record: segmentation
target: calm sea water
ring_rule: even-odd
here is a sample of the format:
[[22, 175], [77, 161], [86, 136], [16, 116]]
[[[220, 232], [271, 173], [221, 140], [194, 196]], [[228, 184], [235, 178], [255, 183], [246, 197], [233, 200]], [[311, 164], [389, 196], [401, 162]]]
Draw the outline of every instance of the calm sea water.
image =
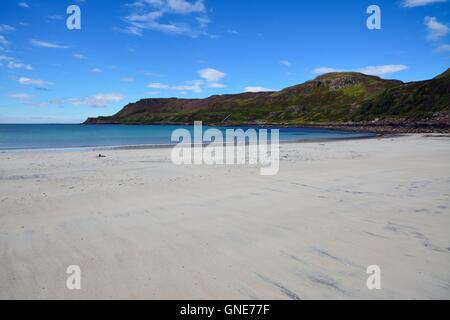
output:
[[[0, 124], [0, 150], [43, 149], [98, 147], [128, 146], [151, 145], [163, 145], [174, 144], [171, 140], [171, 135], [174, 130], [180, 128], [188, 129], [193, 133], [193, 126], [175, 126], [171, 125], [151, 126], [101, 125], [61, 125], [53, 124], [49, 125], [43, 124]], [[304, 140], [329, 139], [341, 139], [356, 138], [369, 136], [372, 134], [344, 132], [331, 130], [304, 128], [282, 128], [280, 131], [280, 140], [285, 142], [289, 141]], [[224, 132], [227, 128], [218, 128]], [[204, 130], [211, 128], [204, 125]]]

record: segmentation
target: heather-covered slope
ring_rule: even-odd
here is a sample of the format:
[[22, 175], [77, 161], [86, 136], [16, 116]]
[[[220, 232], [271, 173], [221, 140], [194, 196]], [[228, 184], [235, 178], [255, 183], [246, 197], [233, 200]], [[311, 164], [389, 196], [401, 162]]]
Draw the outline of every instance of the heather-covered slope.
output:
[[383, 120], [404, 119], [412, 121], [437, 120], [448, 121], [450, 109], [450, 68], [447, 71], [433, 79], [426, 81], [407, 83], [387, 90], [379, 96], [364, 103], [353, 116], [353, 120], [358, 121], [365, 120], [363, 121], [378, 119]]
[[311, 81], [276, 92], [250, 93], [231, 95], [212, 96], [205, 99], [144, 99], [128, 105], [114, 116], [87, 119], [86, 124], [104, 124], [109, 123], [120, 124], [189, 123], [200, 120], [211, 124], [227, 124], [252, 123], [256, 124], [273, 123], [298, 124], [342, 123], [352, 121], [364, 121], [396, 119], [417, 120], [439, 115], [449, 109], [449, 71], [431, 80], [405, 84], [396, 80], [386, 80], [373, 76], [350, 72], [325, 74]]

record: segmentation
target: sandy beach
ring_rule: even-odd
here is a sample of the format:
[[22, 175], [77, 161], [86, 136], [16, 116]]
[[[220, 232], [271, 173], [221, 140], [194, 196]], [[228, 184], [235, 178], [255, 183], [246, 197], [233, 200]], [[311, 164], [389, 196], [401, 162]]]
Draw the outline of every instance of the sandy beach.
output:
[[[45, 151], [0, 153], [0, 299], [361, 299], [450, 299], [450, 138], [445, 136], [408, 135], [400, 137], [332, 142], [282, 144], [280, 170], [277, 176], [261, 176], [257, 166], [174, 166], [170, 159], [170, 149], [114, 150], [101, 151], [107, 158], [97, 158], [99, 151]], [[82, 272], [82, 289], [70, 291], [66, 287], [66, 268], [71, 265], [79, 265]], [[382, 289], [370, 291], [366, 288], [367, 268], [377, 264], [382, 270]]]

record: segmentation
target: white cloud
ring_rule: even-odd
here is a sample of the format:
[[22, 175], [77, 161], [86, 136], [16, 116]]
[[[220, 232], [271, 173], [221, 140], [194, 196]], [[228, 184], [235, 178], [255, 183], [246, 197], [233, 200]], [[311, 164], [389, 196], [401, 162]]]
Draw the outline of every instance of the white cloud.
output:
[[10, 43], [9, 42], [3, 35], [0, 35], [0, 45], [2, 45], [6, 47], [7, 45], [8, 47]]
[[124, 77], [120, 79], [122, 80], [120, 81], [127, 82], [134, 82], [135, 79], [132, 77]]
[[437, 3], [443, 3], [448, 1], [446, 0], [404, 0], [402, 4], [402, 7], [409, 8], [423, 6], [425, 6]]
[[17, 4], [19, 5], [18, 6], [25, 8], [30, 8], [30, 7], [27, 2], [21, 2]]
[[98, 68], [95, 68], [91, 69], [91, 72], [94, 73], [101, 73], [102, 71], [102, 70]]
[[203, 0], [198, 0], [192, 3], [189, 2], [185, 0], [167, 0], [167, 4], [169, 9], [173, 12], [182, 14], [197, 13], [201, 13], [205, 12], [206, 9], [204, 5]]
[[13, 61], [14, 59], [14, 58], [7, 56], [0, 56], [0, 62], [5, 61]]
[[337, 68], [323, 67], [318, 67], [320, 68], [315, 68], [313, 71], [314, 74], [323, 74], [337, 72], [343, 72], [347, 70], [335, 69]]
[[195, 19], [197, 23], [198, 23], [201, 28], [205, 28], [211, 23], [211, 19], [209, 17], [205, 16], [200, 16], [202, 17], [198, 17]]
[[82, 60], [87, 58], [86, 57], [86, 56], [82, 54], [78, 53], [77, 53], [72, 56], [76, 59]]
[[257, 86], [249, 86], [244, 88], [245, 92], [257, 93], [258, 92], [271, 92], [276, 91], [278, 90]]
[[292, 65], [292, 63], [290, 61], [286, 60], [281, 60], [280, 63], [281, 64], [287, 67], [291, 67]]
[[19, 83], [23, 85], [30, 85], [34, 86], [38, 88], [46, 88], [47, 86], [53, 84], [50, 82], [38, 79], [33, 79], [26, 77], [22, 77], [18, 79], [18, 83]]
[[9, 33], [15, 30], [15, 28], [11, 26], [4, 24], [0, 24], [0, 45], [3, 46], [2, 48], [1, 46], [0, 49], [3, 51], [7, 51], [4, 47], [8, 47], [10, 44], [10, 43], [3, 34], [8, 33]]
[[143, 36], [143, 30], [140, 28], [133, 26], [129, 26], [123, 29], [117, 28], [113, 28], [113, 30], [114, 30], [130, 34], [130, 35], [139, 36]]
[[205, 69], [203, 69], [198, 71], [198, 73], [200, 76], [200, 77], [204, 79], [208, 82], [218, 82], [223, 79], [226, 75], [225, 73], [215, 69], [209, 68]]
[[195, 80], [193, 81], [187, 81], [185, 85], [176, 86], [172, 87], [172, 89], [184, 92], [190, 91], [195, 93], [199, 93], [203, 92], [201, 85], [203, 84], [203, 81], [199, 80]]
[[40, 40], [31, 39], [30, 42], [33, 46], [43, 48], [62, 49], [66, 49], [70, 47], [63, 45], [62, 45]]
[[87, 106], [97, 108], [103, 108], [113, 103], [121, 102], [125, 98], [122, 94], [116, 93], [99, 93], [95, 95], [86, 97], [79, 97], [63, 99], [57, 98], [51, 100], [47, 102], [43, 102], [35, 101], [35, 96], [30, 94], [22, 93], [16, 93], [9, 96], [17, 102], [26, 104], [36, 106], [42, 107], [52, 105], [59, 105], [59, 106], [67, 104], [77, 106]]
[[206, 88], [215, 88], [217, 89], [226, 87], [226, 85], [219, 82], [227, 75], [225, 73], [215, 69], [209, 68], [197, 71], [202, 79], [198, 80], [185, 81], [182, 85], [170, 85], [162, 83], [151, 83], [145, 86], [150, 89], [158, 90], [171, 90], [178, 91], [183, 94], [187, 94], [189, 92], [197, 93], [201, 93]]
[[358, 72], [370, 75], [381, 76], [383, 75], [395, 73], [409, 69], [408, 68], [408, 67], [404, 65], [384, 65], [382, 66], [370, 66], [363, 68], [357, 70]]
[[146, 86], [146, 87], [152, 89], [168, 89], [171, 87], [165, 84], [159, 83], [151, 83]]
[[225, 88], [226, 86], [225, 84], [219, 83], [209, 83], [207, 86], [210, 88]]
[[[129, 25], [122, 29], [115, 28], [115, 30], [123, 31], [132, 35], [142, 36], [144, 30], [152, 30], [170, 34], [185, 35], [192, 37], [197, 37], [202, 35], [211, 36], [205, 30], [211, 21], [206, 13], [207, 11], [203, 0], [190, 1], [184, 0], [138, 0], [126, 6], [132, 9], [131, 13], [123, 19]], [[169, 17], [169, 22], [160, 22], [164, 17]], [[195, 18], [187, 18], [188, 15], [195, 15]], [[179, 19], [182, 15], [183, 19]]]
[[25, 101], [29, 101], [35, 98], [35, 97], [36, 96], [25, 93], [17, 93], [13, 94], [8, 95], [15, 100], [22, 102]]
[[77, 98], [71, 98], [63, 100], [57, 101], [62, 104], [67, 103], [74, 105], [89, 106], [89, 107], [102, 108], [106, 107], [112, 103], [116, 103], [121, 101], [125, 98], [122, 94], [116, 93], [99, 93], [93, 96]]
[[450, 28], [446, 25], [438, 21], [436, 17], [432, 17], [429, 16], [425, 17], [424, 22], [427, 27], [428, 33], [428, 39], [433, 40], [435, 40], [445, 36], [450, 32]]
[[186, 81], [184, 84], [175, 86], [171, 86], [166, 84], [160, 83], [151, 83], [146, 86], [146, 87], [150, 89], [165, 90], [170, 90], [181, 91], [182, 93], [186, 93], [189, 91], [196, 93], [200, 93], [203, 92], [202, 85], [205, 83], [201, 80], [194, 80], [192, 81]]
[[448, 44], [444, 44], [440, 46], [435, 50], [438, 52], [450, 52], [450, 45]]
[[18, 69], [31, 70], [33, 69], [31, 65], [27, 64], [18, 61], [17, 62], [15, 58], [9, 56], [5, 56], [1, 55], [0, 58], [0, 66], [2, 66], [3, 64], [3, 62], [8, 62], [4, 65], [7, 67], [10, 69]]
[[15, 93], [9, 95], [14, 101], [14, 102], [22, 104], [30, 105], [36, 107], [45, 107], [49, 105], [49, 103], [45, 102], [36, 101], [36, 96], [25, 93]]
[[15, 28], [11, 26], [4, 24], [0, 24], [0, 33], [8, 33], [16, 30], [15, 29]]
[[390, 64], [392, 65], [369, 66], [361, 68], [354, 70], [346, 70], [327, 67], [322, 67], [314, 69], [313, 73], [320, 75], [323, 74], [337, 72], [358, 72], [369, 75], [380, 76], [384, 75], [398, 72], [403, 71], [408, 69], [408, 66], [404, 65], [398, 65]]
[[8, 68], [13, 69], [18, 69], [31, 70], [33, 69], [31, 65], [18, 62], [10, 61], [8, 64]]

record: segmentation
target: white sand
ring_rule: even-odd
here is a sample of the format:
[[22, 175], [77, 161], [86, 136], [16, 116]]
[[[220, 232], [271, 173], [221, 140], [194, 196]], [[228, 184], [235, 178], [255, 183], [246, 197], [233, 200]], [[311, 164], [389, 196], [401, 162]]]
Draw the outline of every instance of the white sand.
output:
[[[170, 149], [102, 151], [108, 158], [96, 159], [97, 152], [34, 152], [0, 153], [0, 299], [92, 298], [185, 299], [355, 299], [450, 299], [450, 137], [431, 138], [417, 135], [398, 138], [282, 145], [280, 174], [273, 177], [261, 177], [257, 167], [174, 166], [169, 159]], [[66, 267], [79, 264], [82, 271], [82, 291], [66, 290]], [[366, 287], [368, 265], [380, 265], [382, 272], [382, 291], [369, 291]]]

